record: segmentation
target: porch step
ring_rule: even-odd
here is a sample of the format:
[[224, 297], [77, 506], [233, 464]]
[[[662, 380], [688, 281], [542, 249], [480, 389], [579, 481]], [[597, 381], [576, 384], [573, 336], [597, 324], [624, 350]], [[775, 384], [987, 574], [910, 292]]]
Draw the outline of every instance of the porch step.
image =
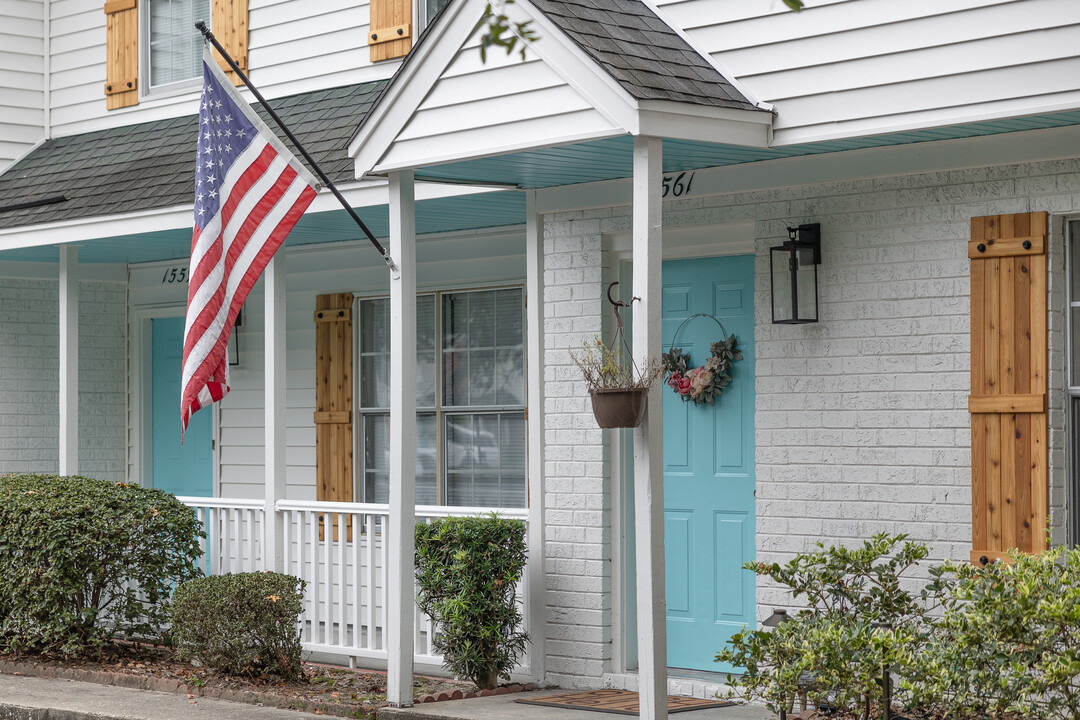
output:
[[175, 720], [180, 717], [186, 720], [317, 720], [326, 720], [326, 716], [203, 698], [189, 699], [186, 695], [140, 690], [54, 678], [40, 678], [0, 673], [0, 720]]
[[[378, 720], [603, 720], [611, 715], [591, 711], [523, 704], [515, 701], [524, 697], [532, 698], [565, 693], [563, 689], [554, 689], [462, 700], [456, 700], [420, 705], [409, 708], [383, 708], [378, 711]], [[775, 716], [764, 708], [740, 705], [696, 710], [678, 714], [688, 720], [768, 720]]]

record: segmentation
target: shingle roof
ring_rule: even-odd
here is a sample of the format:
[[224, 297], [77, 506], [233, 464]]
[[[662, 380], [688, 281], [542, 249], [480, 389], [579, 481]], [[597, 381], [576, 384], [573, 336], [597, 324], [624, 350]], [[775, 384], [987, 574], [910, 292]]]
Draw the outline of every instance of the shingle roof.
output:
[[[0, 175], [0, 207], [63, 194], [67, 201], [0, 212], [0, 228], [131, 212], [193, 203], [194, 193], [194, 160], [198, 122], [196, 114], [48, 140]], [[344, 182], [354, 178], [352, 159], [346, 154], [350, 135], [369, 110], [386, 81], [382, 81], [315, 91], [271, 100], [271, 105], [334, 182]], [[257, 111], [272, 129], [278, 130], [266, 112], [256, 104]], [[279, 133], [282, 140], [296, 153], [290, 142]]]
[[549, 18], [617, 81], [634, 98], [640, 100], [669, 100], [694, 104], [752, 110], [757, 109], [723, 75], [640, 0], [530, 0], [533, 4]]

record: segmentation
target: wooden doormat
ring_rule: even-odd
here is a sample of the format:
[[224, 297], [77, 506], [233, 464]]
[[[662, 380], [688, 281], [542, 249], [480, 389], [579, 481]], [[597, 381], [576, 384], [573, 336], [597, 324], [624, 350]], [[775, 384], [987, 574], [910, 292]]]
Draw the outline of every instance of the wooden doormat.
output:
[[[639, 716], [639, 696], [637, 692], [607, 689], [516, 699], [518, 703], [602, 712], [634, 716]], [[668, 714], [703, 709], [730, 706], [736, 703], [728, 701], [668, 696]]]

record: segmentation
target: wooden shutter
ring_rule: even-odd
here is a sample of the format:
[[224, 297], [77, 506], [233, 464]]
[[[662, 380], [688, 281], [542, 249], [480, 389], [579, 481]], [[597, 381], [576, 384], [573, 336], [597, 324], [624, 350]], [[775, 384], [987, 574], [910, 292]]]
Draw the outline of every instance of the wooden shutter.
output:
[[1047, 399], [1047, 214], [1043, 212], [972, 218], [969, 247], [971, 291], [971, 395], [969, 399], [972, 433], [972, 563], [1005, 558], [1010, 548], [1033, 554], [1045, 550], [1048, 500]]
[[411, 34], [412, 12], [412, 0], [370, 0], [370, 21], [368, 39], [371, 61], [376, 62], [404, 56], [409, 52], [412, 46]]
[[[211, 28], [215, 36], [245, 74], [248, 72], [248, 0], [213, 0], [211, 14]], [[240, 78], [219, 55], [215, 49], [214, 55], [222, 69], [235, 85], [242, 84]]]
[[108, 111], [138, 104], [138, 37], [139, 33], [137, 0], [109, 0], [103, 5], [106, 16], [106, 75], [105, 92]]
[[316, 409], [314, 415], [316, 430], [317, 499], [321, 501], [353, 502], [353, 438], [352, 407], [353, 370], [352, 293], [343, 293], [317, 296], [315, 318], [316, 328]]

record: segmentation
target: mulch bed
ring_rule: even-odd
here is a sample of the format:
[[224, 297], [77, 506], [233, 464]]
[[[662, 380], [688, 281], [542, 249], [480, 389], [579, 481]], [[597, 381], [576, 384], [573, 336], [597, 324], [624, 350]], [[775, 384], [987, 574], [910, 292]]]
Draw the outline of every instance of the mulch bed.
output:
[[[142, 644], [119, 644], [106, 648], [99, 659], [92, 660], [24, 654], [19, 657], [0, 655], [0, 673], [82, 681], [139, 689], [186, 694], [193, 702], [202, 697], [304, 711], [341, 717], [374, 718], [377, 709], [386, 705], [386, 674], [380, 671], [351, 669], [312, 663], [305, 664], [306, 678], [298, 681], [286, 681], [274, 676], [248, 678], [223, 675], [208, 669], [177, 660], [171, 648]], [[415, 676], [414, 695], [417, 703], [519, 691], [525, 688], [519, 685], [478, 693], [473, 683], [444, 678]]]

